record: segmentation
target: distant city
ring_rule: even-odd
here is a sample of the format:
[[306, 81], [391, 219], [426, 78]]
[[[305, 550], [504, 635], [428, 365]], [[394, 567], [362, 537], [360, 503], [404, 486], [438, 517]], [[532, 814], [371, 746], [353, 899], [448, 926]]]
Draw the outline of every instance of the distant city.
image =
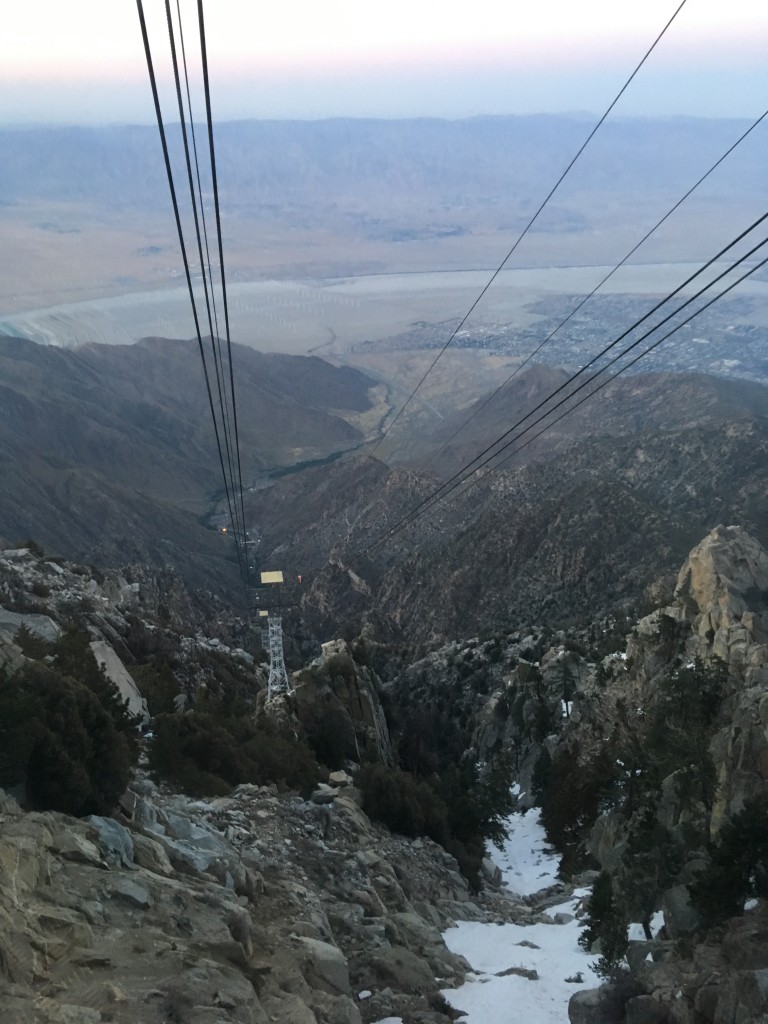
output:
[[[528, 308], [543, 315], [535, 327], [522, 328], [515, 324], [487, 321], [459, 331], [452, 343], [452, 348], [477, 349], [490, 354], [542, 364], [561, 366], [572, 371], [584, 366], [602, 349], [648, 312], [649, 301], [632, 296], [612, 295], [591, 299], [588, 307], [576, 314], [532, 357], [532, 352], [554, 332], [582, 297], [561, 296]], [[654, 372], [698, 372], [768, 384], [768, 327], [741, 321], [756, 308], [750, 299], [722, 300], [675, 333], [655, 350], [625, 372], [632, 374]], [[459, 320], [436, 324], [418, 323], [409, 331], [381, 343], [371, 342], [354, 347], [357, 352], [384, 346], [393, 349], [441, 349]], [[652, 334], [624, 359], [620, 359], [611, 369], [616, 372], [691, 314], [693, 304]], [[603, 366], [619, 352], [625, 349], [668, 315], [663, 309], [622, 339], [618, 346], [594, 366]]]

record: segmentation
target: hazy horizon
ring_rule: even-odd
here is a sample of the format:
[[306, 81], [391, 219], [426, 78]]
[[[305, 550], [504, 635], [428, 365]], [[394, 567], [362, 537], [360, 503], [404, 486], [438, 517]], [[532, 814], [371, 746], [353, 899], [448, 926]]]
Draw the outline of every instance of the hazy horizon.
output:
[[[600, 116], [596, 110], [543, 111], [519, 114], [495, 114], [484, 113], [460, 115], [351, 115], [333, 114], [314, 117], [266, 116], [251, 116], [218, 118], [213, 127], [250, 123], [280, 123], [293, 124], [331, 122], [450, 122], [516, 119], [536, 119], [547, 118], [587, 122]], [[54, 129], [92, 129], [97, 130], [143, 128], [151, 128], [157, 126], [155, 121], [119, 120], [98, 122], [41, 120], [37, 121], [0, 121], [0, 131], [28, 131]], [[613, 122], [722, 122], [747, 123], [754, 119], [745, 115], [670, 114], [662, 115], [636, 113], [615, 116]], [[179, 129], [179, 117], [163, 119], [166, 129]], [[205, 126], [205, 120], [195, 117], [195, 126]]]
[[[214, 111], [217, 120], [315, 120], [341, 117], [398, 119], [425, 116], [458, 119], [473, 116], [587, 112], [592, 116], [603, 111], [678, 6], [674, 0], [649, 0], [640, 11], [601, 0], [587, 0], [577, 8], [561, 0], [543, 0], [533, 8], [514, 3], [502, 11], [490, 0], [476, 0], [471, 9], [456, 3], [391, 1], [386, 10], [365, 9], [349, 0], [329, 0], [321, 8], [299, 0], [276, 9], [255, 11], [241, 0], [221, 0], [207, 6], [206, 21]], [[0, 54], [0, 124], [149, 124], [154, 118], [136, 10], [132, 4], [107, 5], [94, 0], [75, 0], [64, 8], [50, 0], [41, 0], [37, 5], [6, 11]], [[755, 0], [737, 0], [726, 9], [710, 0], [685, 5], [615, 110], [617, 116], [753, 117], [762, 112], [768, 77], [764, 55], [768, 38], [768, 8]], [[170, 88], [170, 61], [162, 5], [146, 3], [146, 13], [166, 117], [172, 121], [176, 104]], [[183, 3], [187, 49], [191, 67], [198, 46], [193, 5]], [[194, 95], [195, 109], [203, 109], [198, 94]]]

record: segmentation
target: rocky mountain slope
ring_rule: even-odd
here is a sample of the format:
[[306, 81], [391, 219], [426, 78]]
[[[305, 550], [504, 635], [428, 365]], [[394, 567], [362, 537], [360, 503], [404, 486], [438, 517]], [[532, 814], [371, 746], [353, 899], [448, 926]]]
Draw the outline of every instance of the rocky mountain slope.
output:
[[435, 489], [438, 481], [414, 470], [351, 458], [328, 469], [309, 471], [249, 497], [249, 512], [262, 531], [263, 559], [307, 575], [310, 583], [302, 614], [320, 636], [344, 623], [368, 622], [377, 636], [422, 641], [467, 636], [486, 630], [508, 630], [523, 622], [561, 623], [643, 600], [644, 589], [664, 576], [671, 585], [675, 571], [699, 536], [721, 521], [739, 521], [766, 544], [768, 439], [764, 388], [749, 389], [742, 407], [732, 384], [694, 378], [638, 378], [618, 383], [606, 406], [595, 401], [590, 416], [563, 430], [525, 456], [530, 460], [481, 478], [471, 490], [433, 508], [430, 513], [377, 549], [368, 546]]
[[[395, 1014], [426, 1024], [443, 1024], [451, 1018], [438, 989], [461, 982], [469, 964], [449, 951], [439, 931], [457, 919], [539, 921], [537, 901], [507, 899], [492, 890], [472, 896], [454, 858], [430, 839], [397, 837], [370, 821], [361, 808], [361, 794], [345, 771], [335, 772], [306, 799], [279, 786], [240, 785], [226, 797], [198, 800], [155, 784], [140, 767], [111, 814], [78, 819], [53, 811], [22, 811], [13, 797], [0, 791], [0, 1004], [8, 1024], [160, 1021], [265, 1024], [361, 1024]], [[0, 673], [25, 671], [76, 615], [111, 680], [142, 717], [159, 694], [147, 689], [146, 656], [171, 658], [174, 689], [193, 708], [225, 684], [231, 701], [238, 685], [256, 714], [264, 716], [265, 668], [231, 639], [238, 627], [214, 601], [193, 600], [177, 577], [132, 571], [99, 573], [71, 563], [56, 564], [33, 550], [4, 550], [0, 559]], [[394, 757], [373, 670], [357, 663], [343, 640], [326, 645], [319, 659], [294, 677], [295, 695], [275, 701], [268, 712], [277, 727], [292, 730], [324, 708], [344, 717], [354, 733], [354, 756], [387, 765]]]
[[[431, 466], [386, 465], [349, 454], [376, 431], [386, 399], [365, 375], [312, 358], [269, 355], [237, 348], [239, 415], [244, 482], [259, 485], [246, 496], [248, 526], [261, 541], [261, 561], [306, 577], [304, 619], [312, 642], [358, 628], [362, 616], [380, 638], [408, 637], [420, 642], [509, 627], [519, 621], [561, 622], [638, 600], [647, 584], [673, 571], [700, 534], [721, 521], [739, 521], [766, 543], [767, 389], [698, 375], [640, 375], [612, 383], [601, 395], [538, 439], [498, 473], [482, 477], [467, 494], [440, 507], [379, 550], [365, 551], [371, 541], [436, 487], [435, 470], [447, 474], [485, 440], [526, 413], [561, 380], [561, 371], [537, 366], [520, 375]], [[7, 338], [0, 344], [3, 408], [0, 418], [0, 454], [10, 485], [0, 492], [0, 524], [9, 544], [32, 536], [55, 554], [115, 566], [131, 562], [173, 568], [189, 581], [236, 597], [234, 553], [228, 541], [205, 528], [200, 516], [220, 507], [220, 474], [194, 344], [150, 339], [136, 346], [91, 346], [67, 352]], [[433, 438], [418, 439], [418, 452], [433, 451], [452, 432], [453, 419]], [[275, 480], [285, 467], [296, 471]]]
[[416, 661], [390, 662], [391, 699], [405, 719], [413, 717], [422, 736], [454, 717], [473, 731], [473, 755], [488, 763], [504, 755], [512, 760], [524, 803], [542, 804], [547, 833], [563, 854], [561, 870], [567, 878], [590, 867], [592, 881], [613, 894], [592, 911], [591, 951], [613, 961], [604, 986], [574, 995], [569, 1013], [572, 1024], [718, 1024], [763, 1021], [768, 1008], [763, 980], [768, 964], [765, 875], [768, 847], [765, 829], [766, 772], [765, 685], [768, 678], [767, 551], [739, 527], [717, 527], [691, 551], [678, 574], [673, 597], [636, 623], [608, 619], [554, 633], [540, 628], [444, 646]]
[[164, 1021], [316, 1024], [355, 1024], [405, 1010], [424, 1024], [449, 1020], [439, 1009], [437, 976], [443, 984], [461, 980], [467, 965], [448, 951], [438, 931], [458, 915], [482, 919], [504, 913], [489, 899], [483, 908], [470, 900], [466, 885], [449, 858], [430, 842], [400, 840], [371, 825], [349, 789], [324, 806], [252, 786], [239, 787], [231, 797], [210, 802], [192, 801], [157, 789], [148, 779], [136, 778], [115, 817], [80, 821], [55, 813], [21, 814], [14, 801], [4, 797], [0, 809], [0, 913], [2, 917], [0, 996], [8, 1024]]
[[[429, 772], [432, 755], [458, 742], [457, 756], [488, 767], [506, 764], [519, 784], [523, 806], [541, 802], [549, 837], [563, 852], [562, 872], [583, 882], [610, 878], [619, 928], [664, 911], [663, 931], [630, 942], [604, 987], [574, 995], [570, 1010], [573, 1024], [646, 1021], [650, 1024], [756, 1024], [768, 1011], [762, 978], [768, 966], [762, 833], [742, 833], [755, 860], [741, 883], [758, 897], [710, 923], [706, 908], [720, 899], [714, 880], [723, 848], [755, 801], [766, 797], [765, 687], [768, 682], [768, 553], [740, 527], [717, 527], [688, 553], [670, 598], [635, 624], [624, 617], [595, 620], [557, 631], [542, 625], [447, 644], [419, 657], [401, 646], [335, 641], [294, 678], [296, 697], [276, 701], [268, 715], [280, 729], [308, 721], [329, 706], [353, 729], [352, 757]], [[0, 992], [13, 1021], [268, 1021], [365, 1024], [393, 1014], [423, 1024], [443, 1024], [450, 1018], [436, 990], [461, 981], [468, 966], [446, 949], [439, 930], [456, 920], [540, 922], [548, 894], [523, 900], [488, 889], [472, 897], [453, 857], [430, 840], [397, 838], [369, 820], [347, 772], [335, 772], [306, 799], [275, 786], [243, 785], [224, 797], [192, 799], [148, 779], [141, 767], [112, 814], [78, 820], [53, 812], [22, 813], [11, 797], [0, 803]], [[49, 561], [35, 551], [5, 551], [0, 562], [0, 659], [9, 671], [26, 665], [19, 625], [45, 640], [77, 614], [104, 657], [105, 645], [142, 686], [141, 652], [172, 652], [175, 686], [191, 708], [220, 686], [247, 695], [257, 717], [264, 715], [265, 667], [237, 645], [242, 627], [214, 600], [189, 595], [177, 578], [144, 572], [104, 573]], [[606, 958], [611, 955], [606, 920], [593, 909], [591, 920]]]
[[[668, 742], [680, 744], [676, 767], [674, 750], [660, 776], [660, 788], [650, 804], [658, 832], [656, 843], [670, 842], [655, 884], [639, 872], [664, 911], [665, 931], [656, 940], [642, 944], [630, 958], [635, 993], [627, 1006], [627, 1019], [640, 1012], [647, 1021], [685, 1022], [763, 1019], [768, 1005], [761, 982], [768, 960], [765, 944], [765, 907], [762, 900], [743, 902], [752, 889], [747, 878], [730, 911], [707, 920], [730, 883], [705, 865], [715, 864], [734, 827], [766, 793], [766, 735], [762, 710], [768, 671], [765, 592], [768, 581], [768, 553], [739, 528], [717, 528], [691, 552], [679, 574], [673, 602], [642, 620], [628, 642], [625, 664], [613, 663], [602, 702], [585, 693], [563, 734], [572, 754], [577, 749], [584, 765], [594, 760], [596, 745], [608, 742], [607, 722], [626, 736], [642, 737], [651, 762], [655, 734], [648, 727], [658, 706], [668, 725]], [[633, 854], [637, 857], [637, 817], [643, 812], [641, 792], [648, 767], [637, 761], [638, 793], [634, 811], [625, 798], [597, 817], [588, 844], [602, 867], [612, 873], [621, 893], [631, 883]], [[608, 985], [572, 1015], [572, 1020], [605, 1020], [612, 991]], [[695, 701], [681, 720], [684, 739], [674, 737], [676, 689], [683, 686], [687, 671], [694, 682], [685, 699]], [[768, 851], [759, 841], [754, 849], [742, 844], [731, 856], [755, 857], [751, 870], [761, 875]], [[698, 761], [687, 764], [698, 729], [702, 729]]]
[[[73, 351], [3, 337], [0, 346], [0, 376], [2, 380], [3, 440], [23, 443], [69, 465], [92, 471], [124, 486], [196, 511], [204, 507], [216, 485], [217, 456], [197, 343], [190, 341], [147, 339], [135, 345], [115, 346], [89, 345]], [[372, 406], [368, 393], [374, 382], [354, 369], [335, 367], [317, 358], [265, 354], [236, 345], [233, 356], [241, 398], [238, 413], [244, 476], [249, 481], [260, 471], [307, 459], [321, 458], [359, 443], [364, 436], [353, 422]], [[215, 399], [216, 381], [211, 369]]]
[[[745, 381], [730, 381], [698, 373], [653, 373], [613, 379], [594, 401], [587, 402], [529, 444], [510, 460], [510, 465], [522, 465], [552, 457], [579, 442], [595, 436], [620, 438], [655, 433], [667, 434], [695, 428], [765, 417], [768, 413], [768, 388]], [[400, 454], [396, 460], [416, 467], [425, 463], [436, 475], [446, 478], [471, 461], [495, 439], [505, 433], [565, 383], [569, 375], [563, 370], [544, 365], [530, 367], [512, 380], [486, 405], [484, 399], [446, 416], [434, 431], [406, 441], [407, 459]], [[557, 402], [590, 376], [593, 370], [556, 397]], [[556, 404], [553, 400], [532, 416], [526, 426]], [[577, 398], [593, 390], [589, 386]]]

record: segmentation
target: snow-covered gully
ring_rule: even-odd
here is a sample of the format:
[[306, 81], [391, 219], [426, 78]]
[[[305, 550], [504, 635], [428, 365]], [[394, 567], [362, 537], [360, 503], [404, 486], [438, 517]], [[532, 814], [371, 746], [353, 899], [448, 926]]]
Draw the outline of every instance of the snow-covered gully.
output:
[[[550, 921], [526, 925], [461, 922], [443, 934], [450, 950], [467, 958], [474, 969], [460, 988], [444, 990], [442, 994], [454, 1008], [466, 1012], [461, 1024], [500, 1024], [514, 1020], [534, 1024], [568, 1024], [568, 1000], [577, 989], [598, 986], [599, 980], [589, 966], [595, 961], [577, 943], [584, 924], [573, 914], [590, 890], [578, 889], [562, 904], [547, 907], [542, 913]], [[514, 815], [507, 820], [508, 839], [500, 852], [493, 852], [509, 892], [530, 896], [557, 883], [558, 857], [549, 850], [537, 811]]]

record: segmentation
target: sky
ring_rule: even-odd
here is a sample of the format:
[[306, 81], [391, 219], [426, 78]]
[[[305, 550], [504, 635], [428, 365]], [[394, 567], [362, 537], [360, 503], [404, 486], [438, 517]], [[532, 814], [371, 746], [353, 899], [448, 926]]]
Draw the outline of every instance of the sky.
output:
[[[603, 111], [678, 6], [680, 0], [579, 0], [387, 0], [379, 3], [350, 0], [283, 0], [275, 5], [248, 0], [207, 0], [205, 10], [214, 113], [218, 119], [246, 118], [401, 117]], [[35, 0], [26, 4], [5, 5], [0, 46], [0, 123], [147, 123], [154, 119], [135, 2], [126, 0]], [[768, 4], [763, 0], [687, 0], [660, 44], [622, 99], [616, 114], [754, 117], [764, 109], [768, 88]], [[162, 0], [143, 0], [158, 72], [167, 97], [170, 63]], [[196, 1], [180, 0], [189, 53], [197, 48]]]

